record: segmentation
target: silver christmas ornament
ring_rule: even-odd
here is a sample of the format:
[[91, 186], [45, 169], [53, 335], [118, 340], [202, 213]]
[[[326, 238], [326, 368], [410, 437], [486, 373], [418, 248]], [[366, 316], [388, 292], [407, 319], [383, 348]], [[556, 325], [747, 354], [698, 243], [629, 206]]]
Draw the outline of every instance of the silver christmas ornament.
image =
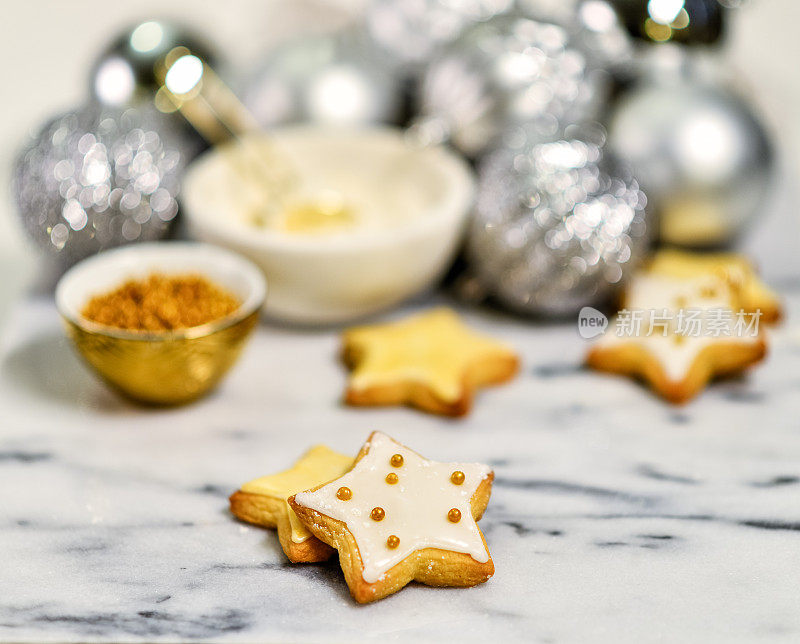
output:
[[397, 122], [403, 114], [403, 90], [397, 72], [385, 52], [381, 52], [362, 30], [345, 30], [329, 34], [304, 36], [284, 44], [268, 54], [265, 62], [255, 75], [246, 83], [241, 93], [243, 101], [263, 127], [280, 124], [307, 121], [345, 126]]
[[[89, 75], [90, 95], [93, 102], [102, 108], [121, 109], [132, 107], [147, 109], [158, 102], [156, 98], [167, 63], [189, 52], [213, 66], [217, 60], [213, 50], [206, 42], [182, 26], [167, 21], [153, 20], [140, 23], [119, 34], [111, 44], [102, 51], [93, 65]], [[162, 117], [163, 129], [168, 129], [175, 144], [181, 146], [184, 157], [188, 160], [197, 155], [205, 146], [204, 140], [188, 122], [170, 106], [172, 112]]]
[[647, 245], [646, 197], [628, 171], [605, 153], [602, 147], [602, 127], [578, 133], [569, 127], [564, 138], [541, 142], [536, 133], [524, 130], [512, 131], [506, 139], [512, 144], [488, 155], [480, 166], [478, 200], [467, 243], [467, 256], [472, 270], [485, 289], [503, 303], [516, 311], [544, 316], [562, 316], [575, 313], [583, 306], [599, 305], [608, 299], [623, 282], [640, 258]]
[[373, 0], [367, 7], [366, 21], [370, 33], [375, 40], [401, 63], [412, 68], [424, 63], [440, 48], [456, 39], [465, 28], [507, 11], [513, 6], [513, 0]]
[[711, 247], [731, 244], [760, 210], [773, 174], [774, 156], [767, 133], [748, 105], [733, 93], [709, 82], [683, 76], [647, 82], [622, 97], [613, 112], [609, 123], [609, 146], [634, 168], [659, 217], [661, 241], [689, 247]]
[[566, 125], [594, 116], [605, 101], [605, 73], [592, 67], [584, 54], [571, 45], [566, 30], [556, 25], [514, 16], [498, 16], [466, 31], [429, 64], [419, 87], [419, 118], [412, 129], [422, 143], [447, 138], [467, 156], [475, 157], [488, 148], [499, 133], [518, 124], [532, 124], [538, 132], [552, 136]]
[[46, 124], [33, 141], [17, 157], [14, 166], [14, 194], [26, 233], [37, 245], [64, 265], [69, 265], [98, 251], [130, 242], [157, 240], [165, 235], [178, 210], [176, 199], [183, 160], [179, 149], [164, 139], [158, 128], [159, 116], [153, 111], [128, 109], [124, 111], [84, 108], [58, 117]]
[[608, 0], [517, 0], [516, 5], [518, 11], [523, 15], [537, 20], [554, 23], [563, 27], [570, 35], [572, 43], [581, 50], [596, 65], [608, 68], [615, 68], [630, 65], [634, 55], [633, 41], [618, 13], [613, 3]]
[[670, 41], [690, 45], [708, 45], [718, 43], [724, 36], [726, 29], [726, 6], [731, 7], [741, 4], [741, 0], [647, 0], [615, 0], [616, 5], [628, 30], [633, 36], [646, 42], [659, 43]]
[[126, 107], [152, 101], [159, 87], [158, 68], [171, 52], [191, 53], [213, 66], [215, 62], [215, 56], [209, 45], [189, 30], [170, 22], [158, 20], [153, 20], [140, 23], [120, 34], [100, 55], [92, 67], [90, 74], [90, 93], [97, 102], [105, 106], [116, 107]]

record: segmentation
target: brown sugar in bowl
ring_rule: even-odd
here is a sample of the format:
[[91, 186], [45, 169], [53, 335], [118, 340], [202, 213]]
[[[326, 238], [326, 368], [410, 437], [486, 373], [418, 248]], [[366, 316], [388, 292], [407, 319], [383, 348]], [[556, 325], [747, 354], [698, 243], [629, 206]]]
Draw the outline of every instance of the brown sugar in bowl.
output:
[[[56, 289], [56, 304], [65, 324], [66, 331], [82, 359], [108, 384], [131, 399], [148, 404], [171, 405], [187, 403], [203, 396], [215, 387], [236, 361], [256, 325], [266, 294], [266, 285], [262, 274], [253, 264], [232, 252], [205, 244], [170, 242], [135, 245], [102, 253], [77, 264], [62, 277]], [[179, 328], [150, 329], [122, 328], [101, 323], [84, 315], [87, 305], [94, 299], [109, 295], [132, 280], [143, 281], [153, 275], [166, 277], [191, 275], [205, 278], [208, 284], [215, 285], [238, 301], [238, 306], [228, 314], [198, 325]]]

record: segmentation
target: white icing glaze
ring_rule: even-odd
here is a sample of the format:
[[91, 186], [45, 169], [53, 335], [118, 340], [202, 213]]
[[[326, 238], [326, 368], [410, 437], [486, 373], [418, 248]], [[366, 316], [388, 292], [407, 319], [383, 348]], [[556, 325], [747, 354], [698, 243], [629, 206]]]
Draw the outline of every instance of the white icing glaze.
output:
[[[356, 541], [363, 564], [362, 578], [369, 583], [377, 582], [383, 574], [415, 551], [429, 547], [469, 554], [476, 561], [484, 563], [490, 558], [480, 532], [472, 516], [470, 500], [480, 483], [492, 472], [486, 465], [462, 463], [441, 463], [425, 459], [382, 433], [375, 433], [368, 444], [368, 452], [351, 471], [313, 492], [301, 492], [294, 497], [297, 503], [344, 522]], [[352, 499], [345, 501], [339, 500], [335, 494], [342, 485], [351, 489]], [[449, 478], [456, 469], [465, 473], [465, 482], [460, 485], [453, 484]], [[380, 521], [371, 520], [370, 513], [375, 506], [385, 509], [385, 518]], [[461, 520], [457, 523], [450, 522], [446, 516], [452, 507], [461, 510]], [[390, 464], [391, 455], [398, 453], [404, 457], [404, 464], [397, 469]], [[400, 543], [396, 549], [388, 548], [386, 542], [390, 534], [399, 537]], [[390, 471], [396, 473], [400, 480], [391, 486], [384, 479]]]
[[612, 320], [606, 333], [598, 342], [599, 346], [612, 347], [637, 341], [660, 362], [669, 380], [682, 381], [698, 355], [708, 346], [721, 343], [738, 344], [750, 344], [759, 340], [757, 335], [745, 335], [732, 337], [704, 335], [696, 336], [687, 335], [677, 336], [673, 325], [665, 336], [661, 327], [657, 326], [650, 335], [646, 336], [649, 311], [655, 311], [658, 316], [665, 308], [674, 317], [678, 310], [700, 309], [704, 325], [711, 310], [720, 309], [731, 311], [732, 297], [730, 288], [725, 281], [714, 276], [706, 275], [691, 279], [670, 278], [657, 275], [642, 274], [633, 279], [628, 288], [625, 308], [631, 311], [639, 310], [646, 313], [642, 323], [641, 334], [637, 337], [616, 335], [616, 320]]

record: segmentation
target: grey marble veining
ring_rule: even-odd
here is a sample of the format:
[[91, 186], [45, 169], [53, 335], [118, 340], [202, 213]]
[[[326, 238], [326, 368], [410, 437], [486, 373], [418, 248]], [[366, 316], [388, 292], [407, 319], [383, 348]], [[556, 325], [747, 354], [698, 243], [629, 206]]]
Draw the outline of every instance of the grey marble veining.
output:
[[[467, 420], [446, 420], [405, 409], [349, 409], [338, 404], [344, 380], [333, 332], [297, 332], [262, 326], [237, 367], [215, 395], [193, 406], [171, 410], [138, 409], [99, 385], [70, 352], [51, 304], [42, 298], [17, 307], [0, 342], [0, 639], [7, 641], [171, 641], [184, 640], [340, 642], [368, 641], [681, 642], [800, 642], [800, 331], [796, 324], [800, 295], [788, 297], [789, 320], [773, 334], [771, 357], [747, 377], [716, 384], [688, 407], [669, 407], [629, 380], [587, 372], [579, 366], [586, 346], [572, 325], [536, 326], [485, 312], [468, 313], [469, 322], [513, 343], [524, 357], [521, 375], [511, 384], [482, 392]], [[351, 600], [337, 565], [291, 565], [283, 556], [274, 533], [241, 524], [229, 517], [226, 497], [244, 481], [285, 467], [310, 444], [322, 442], [353, 454], [372, 429], [380, 429], [431, 458], [484, 461], [495, 467], [496, 479], [489, 509], [481, 522], [496, 565], [496, 576], [477, 589], [433, 589], [414, 584], [382, 602], [360, 607]]]

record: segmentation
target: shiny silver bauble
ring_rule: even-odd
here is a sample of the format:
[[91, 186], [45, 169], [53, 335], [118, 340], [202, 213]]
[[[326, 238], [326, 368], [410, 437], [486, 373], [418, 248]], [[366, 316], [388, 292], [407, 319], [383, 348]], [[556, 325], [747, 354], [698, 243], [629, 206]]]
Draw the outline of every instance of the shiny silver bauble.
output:
[[179, 148], [166, 139], [160, 127], [160, 115], [152, 109], [105, 110], [94, 106], [64, 114], [49, 122], [17, 157], [14, 166], [13, 191], [25, 231], [32, 241], [65, 267], [98, 251], [131, 242], [156, 240], [165, 236], [178, 210], [176, 198], [184, 160]]
[[164, 20], [153, 20], [140, 23], [124, 31], [103, 51], [95, 62], [90, 73], [90, 91], [93, 98], [102, 105], [113, 107], [125, 107], [151, 101], [159, 87], [158, 67], [171, 52], [179, 47], [181, 52], [194, 54], [212, 66], [215, 64], [215, 57], [211, 47], [201, 38], [182, 26]]
[[660, 219], [660, 237], [663, 242], [690, 247], [709, 247], [730, 245], [759, 211], [769, 188], [774, 166], [774, 155], [767, 132], [749, 106], [735, 94], [720, 86], [687, 78], [677, 78], [669, 82], [652, 81], [632, 90], [621, 98], [613, 111], [609, 123], [609, 147], [632, 166]]
[[360, 30], [348, 29], [330, 34], [304, 36], [290, 41], [269, 52], [262, 66], [245, 84], [240, 93], [244, 102], [262, 126], [267, 127], [281, 124], [310, 121], [323, 124], [347, 126], [397, 122], [403, 114], [403, 88], [396, 70], [386, 53], [381, 50]]
[[467, 243], [467, 256], [472, 270], [485, 290], [514, 311], [542, 316], [563, 316], [575, 313], [584, 306], [597, 306], [607, 301], [624, 282], [645, 252], [649, 240], [645, 208], [647, 199], [628, 170], [604, 152], [598, 128], [582, 133], [569, 128], [563, 137], [543, 142], [525, 130], [510, 133], [506, 138], [512, 144], [489, 154], [480, 165], [478, 200]]
[[711, 45], [723, 40], [726, 28], [726, 5], [735, 6], [741, 0], [615, 0], [615, 5], [631, 35], [645, 42], [654, 43], [674, 42], [686, 45]]
[[585, 54], [571, 44], [567, 31], [559, 26], [516, 16], [497, 16], [466, 31], [431, 61], [421, 81], [418, 99], [419, 117], [413, 129], [424, 143], [437, 137], [446, 138], [467, 156], [476, 157], [488, 148], [500, 133], [518, 124], [533, 124], [537, 130], [552, 136], [566, 125], [595, 115], [605, 102], [606, 76], [602, 70], [593, 67]]

